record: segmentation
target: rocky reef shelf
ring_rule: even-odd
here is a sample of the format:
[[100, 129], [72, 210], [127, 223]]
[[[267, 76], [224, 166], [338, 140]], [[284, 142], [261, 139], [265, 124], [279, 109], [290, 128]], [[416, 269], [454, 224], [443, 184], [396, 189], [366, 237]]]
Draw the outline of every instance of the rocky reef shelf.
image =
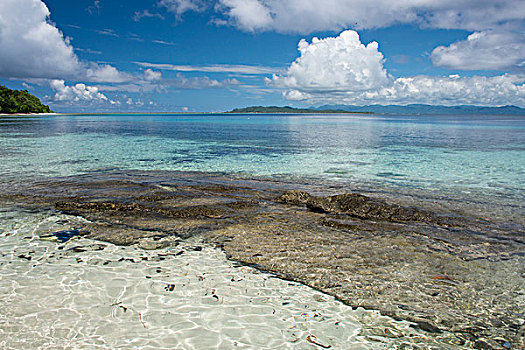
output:
[[[188, 240], [197, 240], [222, 249], [228, 258], [292, 281], [300, 282], [332, 296], [353, 307], [379, 311], [384, 316], [410, 322], [417, 331], [428, 334], [425, 345], [448, 348], [519, 349], [524, 347], [525, 273], [525, 241], [523, 222], [491, 220], [490, 215], [473, 214], [437, 203], [377, 198], [317, 184], [297, 183], [267, 179], [243, 179], [216, 174], [130, 171], [126, 172], [103, 172], [71, 177], [49, 179], [5, 189], [0, 196], [0, 202], [40, 210], [48, 210], [83, 218], [82, 225], [66, 226], [60, 232], [62, 239], [86, 238], [150, 250], [170, 248]], [[367, 330], [365, 324], [363, 334], [385, 336], [390, 330], [378, 327]], [[43, 238], [53, 238], [54, 232], [42, 232]]]

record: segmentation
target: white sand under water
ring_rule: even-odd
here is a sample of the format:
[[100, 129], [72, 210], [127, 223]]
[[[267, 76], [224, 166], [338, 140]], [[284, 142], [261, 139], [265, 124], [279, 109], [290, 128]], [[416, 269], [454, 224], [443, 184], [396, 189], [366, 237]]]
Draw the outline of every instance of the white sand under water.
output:
[[[64, 215], [18, 212], [12, 209], [0, 211], [0, 348], [5, 349], [296, 349], [348, 349], [389, 348], [388, 340], [371, 343], [360, 334], [362, 321], [376, 322], [383, 317], [372, 311], [354, 310], [331, 297], [300, 284], [279, 279], [269, 274], [228, 261], [220, 250], [194, 242], [186, 242], [174, 248], [147, 251], [133, 247], [123, 247], [76, 237], [64, 244], [39, 238], [42, 233], [62, 229], [65, 221], [70, 225], [83, 219]], [[396, 328], [414, 333], [406, 322], [396, 322]], [[197, 244], [203, 250], [193, 250]]]

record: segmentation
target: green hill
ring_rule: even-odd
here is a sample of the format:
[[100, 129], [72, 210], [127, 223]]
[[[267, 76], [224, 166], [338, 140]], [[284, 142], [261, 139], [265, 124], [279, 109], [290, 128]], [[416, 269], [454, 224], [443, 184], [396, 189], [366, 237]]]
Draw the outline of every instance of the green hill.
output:
[[30, 113], [52, 113], [51, 109], [47, 105], [43, 105], [39, 99], [25, 90], [12, 90], [0, 85], [0, 114]]
[[[264, 106], [252, 106], [254, 107], [237, 108], [226, 113], [280, 113], [303, 114], [320, 114], [324, 113], [328, 114], [345, 113], [351, 113], [353, 112], [337, 109], [305, 109], [295, 108], [287, 106], [283, 107], [273, 106], [266, 107]], [[367, 113], [365, 112], [359, 112], [362, 113]]]

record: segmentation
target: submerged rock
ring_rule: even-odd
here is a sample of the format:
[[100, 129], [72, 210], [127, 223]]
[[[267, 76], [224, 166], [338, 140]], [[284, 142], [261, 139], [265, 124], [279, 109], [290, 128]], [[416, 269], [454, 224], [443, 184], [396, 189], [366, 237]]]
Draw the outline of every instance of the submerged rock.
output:
[[[449, 348], [451, 343], [467, 347], [494, 348], [498, 344], [511, 344], [513, 349], [523, 347], [523, 312], [525, 305], [522, 297], [525, 271], [523, 235], [514, 229], [517, 225], [501, 226], [469, 216], [458, 217], [434, 206], [419, 207], [412, 199], [409, 205], [400, 205], [399, 199], [377, 199], [354, 193], [325, 196], [312, 196], [306, 191], [288, 190], [298, 185], [274, 181], [242, 180], [212, 175], [159, 172], [91, 174], [28, 186], [27, 192], [2, 196], [8, 200], [48, 209], [53, 206], [58, 211], [79, 216], [85, 219], [79, 230], [89, 232], [85, 237], [122, 245], [135, 245], [146, 250], [177, 245], [179, 241], [196, 236], [223, 249], [230, 259], [274, 273], [283, 278], [303, 283], [334, 296], [352, 307], [378, 310], [396, 320], [405, 320], [428, 333], [427, 348]], [[312, 192], [324, 191], [317, 186], [300, 185]], [[203, 248], [192, 240], [195, 251]], [[81, 247], [71, 252], [86, 250]]]
[[154, 250], [164, 248], [171, 246], [176, 246], [178, 245], [177, 238], [173, 237], [167, 237], [159, 239], [148, 237], [139, 240], [138, 247], [145, 250]]
[[426, 210], [390, 204], [378, 199], [374, 199], [360, 194], [352, 193], [343, 194], [326, 197], [312, 196], [308, 193], [304, 191], [291, 190], [278, 197], [279, 202], [298, 205], [304, 205], [313, 212], [344, 214], [362, 219], [398, 222], [406, 222], [410, 221], [443, 224], [452, 222], [451, 218], [437, 216], [436, 214]]

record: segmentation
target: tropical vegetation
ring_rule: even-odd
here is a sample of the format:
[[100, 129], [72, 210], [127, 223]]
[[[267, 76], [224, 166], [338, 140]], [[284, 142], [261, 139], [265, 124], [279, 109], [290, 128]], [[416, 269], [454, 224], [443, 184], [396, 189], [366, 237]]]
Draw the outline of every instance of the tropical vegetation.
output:
[[52, 111], [48, 106], [41, 103], [40, 99], [30, 93], [26, 90], [13, 90], [1, 85], [0, 86], [0, 114], [32, 113], [51, 113]]

